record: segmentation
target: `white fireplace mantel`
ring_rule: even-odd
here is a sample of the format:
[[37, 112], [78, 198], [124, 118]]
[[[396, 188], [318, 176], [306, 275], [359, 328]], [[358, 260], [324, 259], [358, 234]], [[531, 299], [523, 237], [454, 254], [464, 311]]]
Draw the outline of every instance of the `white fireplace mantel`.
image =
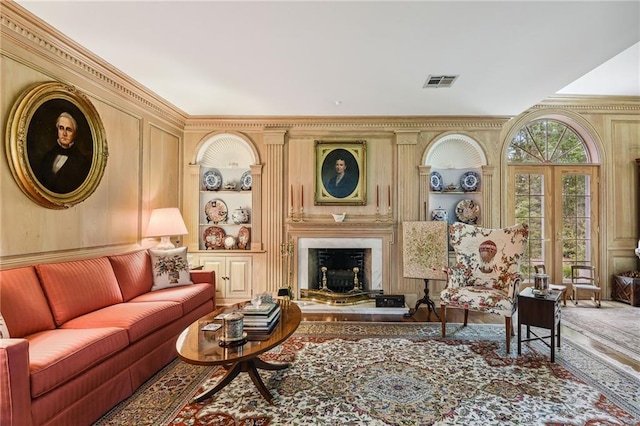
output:
[[394, 234], [395, 224], [391, 222], [293, 222], [288, 224], [288, 237], [294, 244], [296, 256], [294, 274], [296, 278], [294, 294], [300, 295], [300, 289], [309, 288], [308, 277], [308, 255], [309, 249], [320, 248], [360, 248], [371, 249], [371, 289], [381, 290], [385, 293], [389, 293], [390, 271], [390, 245], [394, 243]]

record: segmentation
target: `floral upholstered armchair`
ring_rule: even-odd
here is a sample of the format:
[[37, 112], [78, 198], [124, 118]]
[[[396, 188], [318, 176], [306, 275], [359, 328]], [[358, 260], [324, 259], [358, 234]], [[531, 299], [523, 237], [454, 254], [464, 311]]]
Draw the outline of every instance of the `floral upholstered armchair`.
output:
[[456, 263], [447, 269], [447, 285], [440, 295], [440, 313], [442, 328], [442, 337], [446, 336], [446, 307], [465, 309], [463, 326], [467, 326], [468, 312], [472, 310], [505, 316], [506, 348], [508, 354], [510, 350], [510, 340], [513, 330], [511, 319], [517, 308], [517, 297], [521, 278], [520, 263], [528, 236], [528, 224], [520, 224], [501, 229], [491, 229], [460, 223], [455, 223], [449, 226], [450, 243], [456, 253]]

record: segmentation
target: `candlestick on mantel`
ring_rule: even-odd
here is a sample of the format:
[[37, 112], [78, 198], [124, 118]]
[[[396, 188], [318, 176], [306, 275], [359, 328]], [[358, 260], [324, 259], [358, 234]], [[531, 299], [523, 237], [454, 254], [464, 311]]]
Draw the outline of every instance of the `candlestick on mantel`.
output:
[[379, 205], [379, 185], [376, 185], [376, 206], [378, 209]]
[[294, 203], [293, 194], [293, 185], [290, 185], [290, 206], [293, 210]]
[[391, 197], [390, 184], [388, 187], [388, 207], [392, 206], [391, 205]]
[[305, 207], [304, 206], [304, 202], [303, 189], [303, 185], [301, 185], [301, 208]]

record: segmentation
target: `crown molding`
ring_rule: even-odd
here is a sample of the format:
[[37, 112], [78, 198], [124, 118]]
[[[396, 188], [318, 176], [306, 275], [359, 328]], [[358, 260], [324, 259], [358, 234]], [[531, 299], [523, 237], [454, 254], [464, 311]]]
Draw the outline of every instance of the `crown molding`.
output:
[[240, 128], [257, 130], [274, 129], [285, 129], [289, 131], [298, 131], [337, 130], [344, 131], [365, 129], [369, 131], [390, 132], [395, 132], [399, 129], [418, 130], [435, 130], [455, 128], [461, 128], [477, 130], [499, 130], [512, 117], [441, 116], [285, 116], [192, 116], [187, 119], [185, 131], [199, 131], [212, 128]]
[[640, 109], [640, 96], [583, 95], [555, 95], [544, 100], [530, 109], [532, 110], [550, 108], [561, 108], [574, 110], [577, 112], [626, 112], [637, 113]]

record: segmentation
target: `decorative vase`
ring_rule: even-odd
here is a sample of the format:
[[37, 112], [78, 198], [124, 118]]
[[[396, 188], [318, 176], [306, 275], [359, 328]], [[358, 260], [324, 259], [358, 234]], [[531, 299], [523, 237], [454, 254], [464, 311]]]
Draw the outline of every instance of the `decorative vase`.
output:
[[169, 283], [173, 284], [177, 284], [179, 281], [179, 271], [169, 271], [168, 273], [168, 277]]
[[431, 217], [433, 221], [448, 221], [448, 213], [446, 209], [440, 208], [436, 208], [438, 209], [433, 209], [431, 213]]
[[242, 208], [237, 208], [239, 209], [234, 210], [232, 214], [232, 219], [235, 224], [241, 224], [248, 223], [249, 221], [249, 214], [247, 210]]

